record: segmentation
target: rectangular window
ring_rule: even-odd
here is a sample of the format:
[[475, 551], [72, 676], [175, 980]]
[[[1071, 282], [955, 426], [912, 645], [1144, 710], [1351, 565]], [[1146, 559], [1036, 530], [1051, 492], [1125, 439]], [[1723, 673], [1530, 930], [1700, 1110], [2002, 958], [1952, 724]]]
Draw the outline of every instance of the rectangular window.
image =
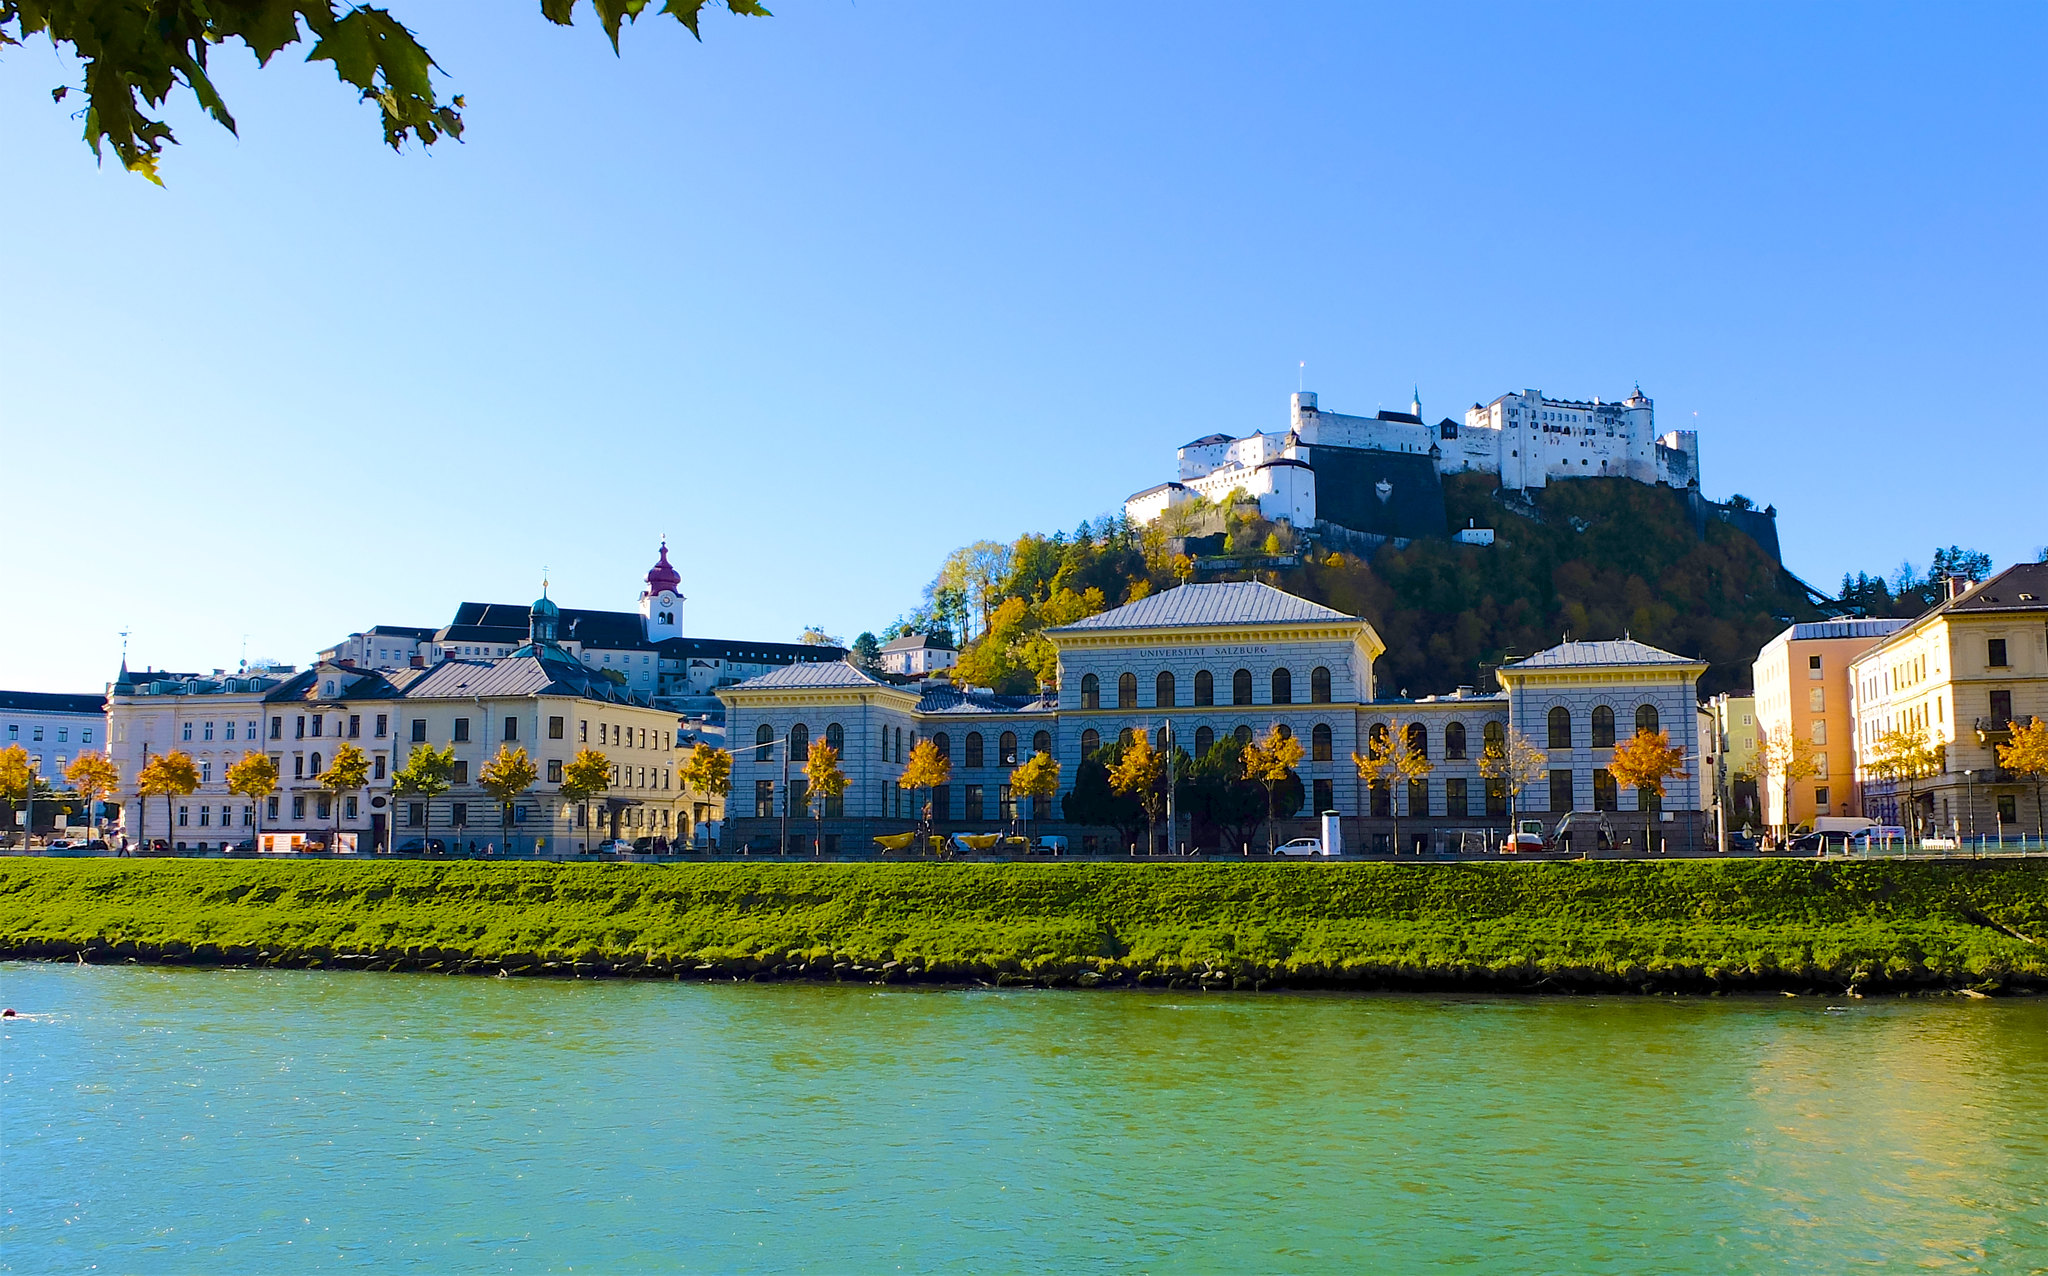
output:
[[454, 742], [468, 742], [470, 738], [469, 730], [471, 721], [465, 717], [455, 718], [452, 738]]
[[1990, 716], [1994, 723], [2006, 723], [2012, 721], [2012, 692], [2008, 690], [1991, 690], [1989, 694], [1989, 702]]
[[1386, 818], [1391, 816], [1391, 789], [1385, 782], [1376, 782], [1369, 785], [1370, 812], [1373, 817]]
[[206, 805], [201, 805], [198, 809], [198, 825], [205, 828], [211, 824], [211, 808]]
[[359, 818], [358, 796], [352, 794], [345, 797], [344, 818], [351, 819]]
[[459, 760], [454, 765], [453, 783], [457, 785], [467, 785], [469, 781], [469, 764], [467, 760]]
[[[188, 742], [193, 739], [193, 724], [185, 721], [182, 725], [182, 740]], [[38, 741], [44, 740], [43, 727], [37, 726], [33, 732], [33, 740]]]
[[375, 737], [381, 739], [387, 735], [389, 727], [389, 718], [387, 714], [378, 714], [375, 718]]
[[242, 808], [242, 817], [241, 822], [244, 827], [253, 827], [254, 819], [254, 810], [253, 805], [244, 804]]
[[564, 738], [564, 718], [559, 716], [551, 716], [549, 719], [548, 738], [558, 740]]
[[1825, 688], [1817, 687], [1810, 689], [1808, 696], [1809, 712], [1825, 712]]
[[209, 784], [212, 782], [211, 777], [211, 772], [212, 764], [211, 760], [203, 760], [200, 764], [200, 779], [202, 784]]
[[1549, 772], [1549, 812], [1560, 813], [1568, 812], [1572, 809], [1574, 800], [1574, 773], [1567, 769], [1554, 769]]
[[1997, 794], [1995, 798], [1997, 820], [2001, 825], [2016, 823], [2018, 819], [2016, 794]]
[[[214, 739], [215, 724], [210, 720], [202, 724], [202, 740], [209, 741]], [[64, 732], [60, 727], [59, 736], [60, 741], [64, 739]]]
[[1004, 784], [999, 787], [998, 801], [999, 805], [999, 818], [1004, 821], [1016, 820], [1016, 803], [1012, 788], [1009, 784]]
[[323, 821], [333, 817], [332, 796], [324, 793], [319, 795], [316, 800], [317, 813], [315, 817]]
[[1997, 668], [2008, 667], [2007, 646], [2007, 640], [2002, 638], [1988, 639], [1987, 648], [1987, 663], [1990, 667]]
[[427, 738], [427, 721], [423, 719], [413, 719], [410, 725], [410, 741], [416, 743], [424, 743]]
[[940, 785], [934, 787], [931, 792], [933, 814], [932, 818], [936, 821], [952, 820], [952, 785]]
[[1808, 672], [1810, 680], [1818, 680], [1823, 677], [1822, 658], [1819, 654], [1809, 655]]
[[304, 795], [294, 795], [292, 799], [291, 817], [293, 821], [303, 821], [306, 817], [306, 800]]
[[456, 828], [467, 827], [467, 802], [456, 802], [451, 804], [451, 824]]
[[1413, 817], [1427, 817], [1430, 813], [1430, 805], [1428, 783], [1425, 779], [1409, 780], [1407, 798], [1408, 814]]
[[282, 716], [272, 716], [270, 722], [269, 739], [277, 740], [282, 738], [281, 732]]
[[774, 814], [774, 783], [770, 780], [757, 780], [755, 784], [755, 809], [757, 818], [771, 818]]
[[374, 756], [373, 765], [373, 780], [382, 780], [386, 778], [386, 756], [380, 753]]
[[1811, 724], [1811, 742], [1816, 745], [1827, 745], [1827, 723], [1825, 719], [1815, 719]]
[[1599, 768], [1594, 771], [1593, 791], [1594, 807], [1595, 812], [1607, 812], [1618, 811], [1618, 786], [1611, 772], [1605, 768]]
[[314, 714], [311, 718], [312, 736], [321, 737], [324, 731], [324, 714]]
[[1468, 780], [1466, 777], [1452, 777], [1445, 780], [1445, 816], [1455, 818], [1469, 816]]
[[307, 718], [303, 715], [296, 715], [295, 730], [295, 738], [305, 739], [307, 732]]
[[[236, 737], [236, 723], [231, 720], [224, 723], [224, 739], [233, 741]], [[90, 730], [84, 733], [85, 742], [90, 742]]]
[[506, 741], [514, 741], [518, 740], [517, 717], [508, 716], [504, 719], [502, 739]]
[[588, 742], [588, 730], [589, 724], [587, 720], [579, 720], [579, 742]]
[[293, 760], [293, 774], [295, 779], [303, 779], [305, 775], [304, 771], [305, 759], [303, 755], [295, 754]]
[[266, 800], [266, 820], [274, 821], [279, 818], [280, 801], [277, 795], [269, 795]]
[[1826, 813], [1830, 805], [1831, 792], [1829, 786], [1818, 786], [1815, 791], [1816, 809], [1822, 813]]
[[1333, 808], [1334, 802], [1334, 786], [1332, 780], [1319, 778], [1313, 781], [1313, 798], [1314, 814], [1320, 814]]
[[361, 715], [348, 715], [348, 738], [360, 738], [361, 732]]
[[94, 733], [92, 728], [84, 728], [81, 733], [81, 743], [89, 745], [94, 742]]
[[548, 783], [559, 784], [563, 781], [563, 762], [559, 759], [548, 759], [546, 777]]
[[178, 815], [177, 824], [181, 827], [187, 826], [189, 822], [189, 807], [181, 805], [178, 809]]
[[984, 794], [983, 786], [979, 784], [964, 784], [962, 819], [978, 821], [985, 819]]
[[422, 802], [410, 802], [407, 809], [407, 823], [409, 827], [422, 827], [425, 821], [426, 804]]

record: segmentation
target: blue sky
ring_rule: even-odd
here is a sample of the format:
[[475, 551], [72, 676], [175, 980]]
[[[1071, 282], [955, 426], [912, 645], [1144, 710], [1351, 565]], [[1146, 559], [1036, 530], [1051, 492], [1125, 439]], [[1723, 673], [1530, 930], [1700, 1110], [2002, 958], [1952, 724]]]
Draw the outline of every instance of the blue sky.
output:
[[1414, 385], [1432, 414], [1527, 386], [1570, 397], [1653, 395], [1663, 428], [1699, 428], [1706, 490], [1777, 504], [1788, 565], [1823, 588], [1957, 541], [2009, 564], [2048, 542], [2042, 415], [2045, 27], [2041, 6], [964, 5], [779, 1], [773, 20], [709, 17], [701, 46], [668, 22], [643, 21], [615, 59], [595, 24], [553, 29], [532, 6], [392, 0], [469, 100], [467, 142], [395, 155], [326, 67], [216, 55], [239, 140], [176, 103], [166, 190], [94, 163], [48, 91], [71, 71], [38, 45], [0, 59], [0, 342], [0, 507], [18, 533], [0, 565], [0, 687], [96, 690], [115, 667], [124, 628], [136, 666], [212, 669], [249, 654], [295, 660], [368, 623], [443, 624], [461, 599], [526, 600], [547, 568], [565, 605], [625, 608], [666, 532], [698, 635], [790, 639], [809, 622], [849, 636], [908, 609], [950, 547], [1074, 525], [1168, 475], [1175, 446], [1201, 433], [1274, 427], [1298, 375], [1336, 412], [1404, 406]]

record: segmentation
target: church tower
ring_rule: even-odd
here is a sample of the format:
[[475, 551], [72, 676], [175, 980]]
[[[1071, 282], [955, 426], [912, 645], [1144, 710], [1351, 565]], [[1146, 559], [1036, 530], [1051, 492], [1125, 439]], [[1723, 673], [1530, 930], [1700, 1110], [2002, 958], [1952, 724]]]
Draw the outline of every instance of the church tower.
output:
[[680, 575], [669, 563], [665, 538], [661, 543], [658, 561], [646, 574], [646, 587], [638, 600], [645, 636], [651, 642], [682, 636], [682, 610], [685, 599], [679, 592]]

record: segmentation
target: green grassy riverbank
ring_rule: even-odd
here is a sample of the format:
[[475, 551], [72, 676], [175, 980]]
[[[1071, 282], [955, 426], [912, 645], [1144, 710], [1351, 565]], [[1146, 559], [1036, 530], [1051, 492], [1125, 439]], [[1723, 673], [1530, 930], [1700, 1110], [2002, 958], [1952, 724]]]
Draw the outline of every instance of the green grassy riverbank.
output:
[[0, 957], [417, 969], [488, 973], [1225, 986], [1465, 987], [1497, 990], [2048, 989], [2048, 861], [1816, 863], [1755, 861], [1486, 864], [843, 864], [549, 865], [80, 859], [0, 861]]

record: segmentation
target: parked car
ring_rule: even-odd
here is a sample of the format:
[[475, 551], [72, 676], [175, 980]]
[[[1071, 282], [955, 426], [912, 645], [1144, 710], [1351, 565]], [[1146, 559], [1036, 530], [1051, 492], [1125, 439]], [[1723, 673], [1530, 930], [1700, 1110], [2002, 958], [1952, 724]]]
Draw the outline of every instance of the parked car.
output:
[[1727, 848], [1732, 853], [1755, 854], [1759, 848], [1759, 843], [1755, 837], [1740, 830], [1730, 830], [1727, 835]]
[[592, 849], [594, 853], [632, 853], [634, 844], [624, 839], [616, 839], [599, 843]]
[[396, 846], [397, 854], [409, 854], [444, 855], [448, 852], [446, 844], [442, 839], [434, 838], [421, 839], [416, 837]]
[[45, 844], [45, 850], [67, 850], [76, 848], [78, 844], [68, 839], [49, 839]]
[[1322, 842], [1316, 838], [1297, 838], [1276, 847], [1273, 853], [1275, 856], [1298, 857], [1307, 857], [1320, 856], [1324, 854]]
[[1066, 854], [1069, 848], [1068, 838], [1064, 835], [1040, 835], [1032, 849], [1034, 853], [1041, 852], [1058, 856]]

